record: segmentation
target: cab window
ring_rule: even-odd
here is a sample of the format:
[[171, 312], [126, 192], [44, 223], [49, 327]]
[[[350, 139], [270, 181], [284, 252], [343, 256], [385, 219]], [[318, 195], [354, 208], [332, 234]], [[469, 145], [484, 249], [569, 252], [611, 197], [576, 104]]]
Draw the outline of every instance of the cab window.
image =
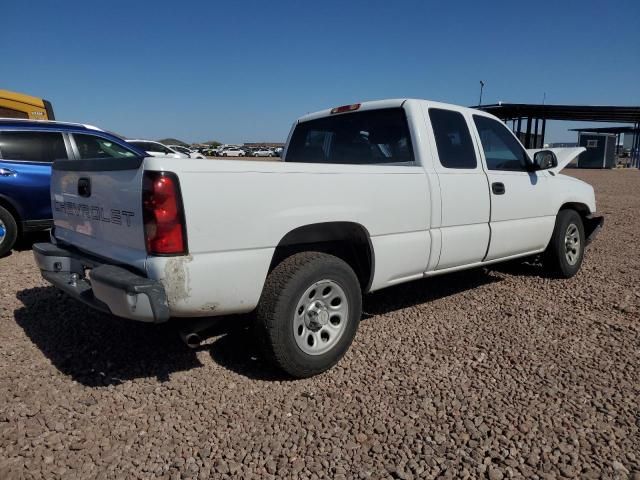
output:
[[79, 153], [80, 159], [122, 158], [133, 157], [137, 156], [137, 154], [114, 142], [108, 139], [92, 135], [84, 134], [74, 134], [73, 136]]
[[462, 114], [458, 112], [450, 110], [432, 108], [428, 111], [433, 130], [440, 162], [443, 167], [451, 169], [474, 169], [478, 166], [476, 156], [466, 120]]
[[51, 163], [55, 160], [62, 159], [68, 159], [68, 157], [62, 133], [56, 132], [4, 131], [0, 133], [0, 158], [8, 160]]
[[474, 115], [474, 122], [479, 134], [487, 165], [487, 170], [518, 171], [527, 171], [528, 158], [524, 149], [517, 140], [503, 124], [493, 119], [478, 115]]

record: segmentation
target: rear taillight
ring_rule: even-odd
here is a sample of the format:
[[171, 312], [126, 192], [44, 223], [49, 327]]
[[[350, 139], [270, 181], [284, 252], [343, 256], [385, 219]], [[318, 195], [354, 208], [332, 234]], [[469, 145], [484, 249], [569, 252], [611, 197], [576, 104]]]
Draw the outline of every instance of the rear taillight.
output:
[[187, 253], [186, 230], [179, 182], [176, 174], [169, 172], [163, 172], [145, 171], [143, 182], [143, 213], [146, 248], [149, 255], [182, 255]]

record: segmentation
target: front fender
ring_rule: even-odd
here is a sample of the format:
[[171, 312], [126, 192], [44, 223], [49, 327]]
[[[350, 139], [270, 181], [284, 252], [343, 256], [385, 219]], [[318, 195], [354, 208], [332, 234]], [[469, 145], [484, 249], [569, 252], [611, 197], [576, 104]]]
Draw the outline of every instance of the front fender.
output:
[[558, 212], [565, 204], [575, 204], [584, 205], [587, 209], [589, 214], [596, 213], [596, 206], [595, 193], [593, 187], [589, 184], [581, 180], [560, 174], [555, 176], [553, 183], [553, 192]]

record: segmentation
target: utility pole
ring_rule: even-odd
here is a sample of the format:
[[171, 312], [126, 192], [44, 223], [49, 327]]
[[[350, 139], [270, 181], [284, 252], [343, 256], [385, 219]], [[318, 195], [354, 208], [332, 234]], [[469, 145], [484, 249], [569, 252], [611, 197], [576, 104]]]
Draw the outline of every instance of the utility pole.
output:
[[483, 88], [485, 84], [485, 82], [481, 80], [480, 81], [480, 92], [479, 101], [479, 105], [483, 105], [482, 104]]

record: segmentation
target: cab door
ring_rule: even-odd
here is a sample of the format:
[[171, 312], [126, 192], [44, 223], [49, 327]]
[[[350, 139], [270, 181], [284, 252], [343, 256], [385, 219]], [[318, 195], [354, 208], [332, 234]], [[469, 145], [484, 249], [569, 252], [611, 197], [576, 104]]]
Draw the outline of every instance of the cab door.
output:
[[555, 214], [550, 197], [549, 185], [550, 175], [547, 171], [532, 171], [531, 167], [532, 163], [525, 150], [515, 136], [503, 123], [485, 115], [473, 114], [476, 139], [481, 146], [482, 160], [490, 186], [491, 217], [490, 222], [491, 238], [485, 261], [537, 252], [545, 248], [551, 236], [555, 222]]
[[434, 226], [440, 235], [441, 241], [440, 254], [434, 270], [442, 270], [481, 262], [486, 253], [489, 240], [490, 201], [487, 178], [480, 162], [471, 136], [467, 117], [458, 111], [444, 108], [433, 108], [429, 107], [425, 116], [431, 129], [435, 145], [432, 146], [434, 168], [439, 183], [441, 200], [441, 222], [439, 228]]

